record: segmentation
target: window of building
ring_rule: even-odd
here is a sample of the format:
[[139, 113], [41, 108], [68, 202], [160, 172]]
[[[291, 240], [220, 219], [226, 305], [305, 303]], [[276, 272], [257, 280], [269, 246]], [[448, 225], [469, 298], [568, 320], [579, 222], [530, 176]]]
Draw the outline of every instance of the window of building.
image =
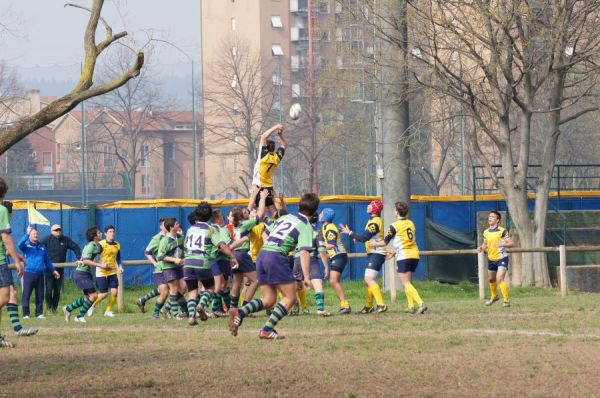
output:
[[277, 86], [281, 86], [282, 84], [282, 78], [280, 74], [276, 73], [274, 73], [272, 77], [273, 85]]
[[167, 188], [175, 188], [176, 184], [176, 173], [173, 171], [169, 171], [167, 178], [166, 185]]
[[146, 174], [142, 174], [141, 179], [141, 183], [142, 193], [147, 194], [150, 192], [150, 175]]
[[37, 155], [36, 151], [32, 151], [31, 156], [31, 157], [35, 162], [37, 159]]
[[164, 159], [167, 160], [174, 160], [174, 147], [173, 143], [165, 143], [164, 146]]
[[236, 172], [240, 170], [240, 164], [239, 159], [235, 158], [234, 160], [233, 167], [233, 171]]
[[114, 163], [113, 159], [112, 148], [110, 145], [104, 145], [102, 152], [103, 158], [103, 166], [106, 167], [111, 167]]
[[272, 55], [275, 56], [283, 56], [284, 54], [282, 48], [280, 44], [273, 44], [272, 47]]
[[231, 29], [232, 31], [236, 31], [236, 19], [235, 17], [231, 17]]
[[279, 15], [275, 15], [271, 16], [271, 24], [272, 28], [276, 29], [280, 29], [284, 27], [283, 26], [281, 18]]
[[48, 173], [48, 172], [52, 172], [52, 153], [50, 152], [43, 152], [43, 158], [42, 162], [43, 166], [43, 172]]
[[143, 145], [141, 149], [141, 158], [140, 162], [141, 166], [149, 166], [150, 162], [149, 161], [150, 150], [148, 145]]

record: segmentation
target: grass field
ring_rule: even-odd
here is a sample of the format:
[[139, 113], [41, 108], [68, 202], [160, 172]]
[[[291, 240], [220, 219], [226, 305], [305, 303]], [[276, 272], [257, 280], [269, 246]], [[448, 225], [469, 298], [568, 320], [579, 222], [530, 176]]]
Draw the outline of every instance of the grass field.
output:
[[[24, 324], [42, 329], [36, 337], [11, 338], [6, 311], [3, 315], [1, 331], [19, 346], [0, 350], [0, 396], [64, 396], [210, 396], [296, 396], [366, 397], [393, 396], [427, 397], [470, 396], [594, 397], [600, 395], [600, 296], [591, 294], [573, 294], [562, 300], [555, 291], [531, 288], [511, 290], [513, 307], [506, 309], [497, 304], [486, 308], [477, 297], [477, 287], [471, 284], [445, 285], [433, 282], [416, 283], [431, 309], [426, 315], [414, 316], [403, 314], [404, 296], [399, 293], [399, 302], [390, 305], [390, 312], [383, 314], [324, 318], [308, 315], [284, 318], [277, 330], [288, 338], [281, 341], [259, 341], [257, 334], [265, 319], [264, 313], [245, 321], [236, 339], [228, 334], [226, 319], [212, 319], [193, 328], [183, 321], [165, 320], [153, 321], [148, 314], [137, 313], [133, 302], [142, 289], [126, 289], [127, 313], [112, 319], [94, 315], [87, 324], [65, 323], [61, 315], [50, 316], [45, 320], [29, 320]], [[361, 283], [346, 283], [353, 310], [361, 309], [364, 297]], [[327, 307], [335, 310], [332, 290], [326, 290]], [[70, 286], [64, 301], [76, 294]]]

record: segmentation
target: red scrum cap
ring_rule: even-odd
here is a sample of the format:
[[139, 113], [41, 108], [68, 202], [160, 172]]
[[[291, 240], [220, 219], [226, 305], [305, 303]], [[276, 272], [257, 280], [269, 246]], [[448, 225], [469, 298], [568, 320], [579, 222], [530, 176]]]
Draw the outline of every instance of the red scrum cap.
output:
[[371, 214], [380, 215], [383, 209], [383, 204], [379, 199], [375, 200], [370, 203], [371, 209]]

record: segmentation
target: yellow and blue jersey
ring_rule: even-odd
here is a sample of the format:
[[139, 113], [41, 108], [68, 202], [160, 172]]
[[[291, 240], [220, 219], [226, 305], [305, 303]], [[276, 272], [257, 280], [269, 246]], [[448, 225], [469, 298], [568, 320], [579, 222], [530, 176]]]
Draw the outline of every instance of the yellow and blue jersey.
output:
[[105, 264], [110, 265], [112, 268], [108, 270], [96, 267], [96, 277], [103, 277], [117, 274], [117, 264], [121, 264], [120, 251], [120, 245], [117, 241], [109, 242], [105, 241], [107, 240], [102, 240], [98, 243], [102, 248], [101, 258], [101, 262]]
[[260, 223], [253, 227], [251, 231], [249, 236], [250, 244], [250, 249], [251, 255], [253, 262], [256, 262], [257, 257], [263, 245], [263, 239], [262, 235], [265, 230], [266, 226], [264, 222], [260, 222]]
[[321, 231], [323, 239], [326, 243], [335, 246], [331, 249], [327, 249], [327, 252], [330, 259], [339, 254], [348, 253], [342, 241], [341, 236], [337, 227], [332, 223], [328, 223], [322, 226]]
[[416, 229], [412, 221], [404, 218], [400, 218], [390, 225], [384, 239], [385, 243], [388, 244], [392, 242], [393, 247], [396, 252], [396, 260], [415, 259], [420, 259], [419, 250], [416, 241]]
[[272, 175], [276, 169], [285, 153], [285, 149], [281, 147], [274, 152], [269, 152], [266, 146], [262, 146], [261, 150], [259, 166], [260, 187], [273, 187]]
[[502, 259], [508, 256], [508, 254], [505, 247], [494, 247], [494, 244], [501, 243], [505, 243], [507, 238], [510, 236], [508, 231], [504, 228], [499, 226], [493, 229], [489, 228], [483, 232], [483, 236], [487, 243], [487, 256], [490, 261], [497, 261]]
[[365, 243], [366, 250], [367, 254], [375, 253], [385, 255], [386, 252], [385, 247], [371, 246], [372, 243], [380, 242], [384, 240], [383, 229], [383, 222], [380, 216], [372, 216], [370, 220], [367, 223], [363, 234], [358, 234], [354, 232], [351, 234], [351, 238], [353, 238], [357, 240]]

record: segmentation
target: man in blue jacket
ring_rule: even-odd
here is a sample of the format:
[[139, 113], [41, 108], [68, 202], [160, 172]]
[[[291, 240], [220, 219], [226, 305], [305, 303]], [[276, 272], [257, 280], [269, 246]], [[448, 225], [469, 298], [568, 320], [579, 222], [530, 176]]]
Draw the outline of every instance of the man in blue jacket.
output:
[[30, 315], [29, 307], [29, 303], [32, 291], [35, 290], [35, 301], [36, 307], [35, 316], [40, 319], [45, 319], [43, 312], [44, 288], [44, 276], [45, 270], [50, 271], [56, 279], [60, 278], [60, 274], [56, 270], [50, 260], [45, 246], [39, 242], [39, 234], [37, 230], [28, 227], [27, 232], [18, 243], [18, 247], [23, 254], [26, 261], [23, 278], [22, 307], [23, 315], [23, 319], [28, 319]]

